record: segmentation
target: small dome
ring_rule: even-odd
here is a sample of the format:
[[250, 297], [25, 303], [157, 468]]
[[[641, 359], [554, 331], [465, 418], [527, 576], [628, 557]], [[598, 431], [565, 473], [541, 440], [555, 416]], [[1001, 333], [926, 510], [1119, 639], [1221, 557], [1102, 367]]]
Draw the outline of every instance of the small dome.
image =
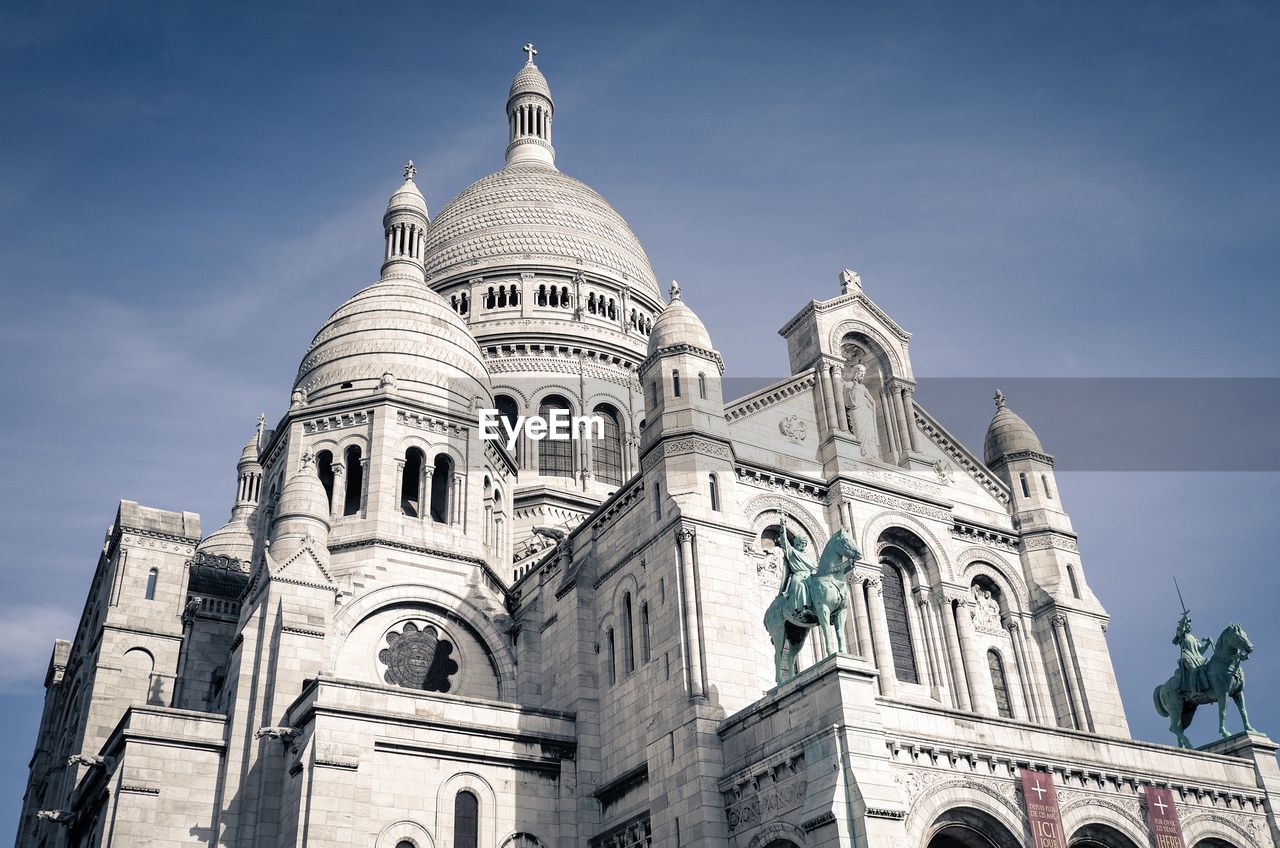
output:
[[418, 213], [424, 218], [428, 217], [428, 211], [425, 199], [415, 182], [414, 177], [416, 170], [411, 159], [405, 167], [405, 181], [392, 195], [389, 200], [387, 210], [388, 214], [393, 212], [410, 210]]
[[1027, 422], [1006, 406], [1003, 392], [996, 391], [997, 410], [987, 430], [984, 442], [984, 462], [989, 466], [1008, 454], [1024, 451], [1031, 451], [1043, 454], [1045, 452], [1038, 437]]
[[259, 464], [259, 434], [255, 433], [245, 444], [237, 464], [237, 468], [243, 468], [246, 464]]
[[277, 523], [292, 517], [304, 517], [316, 519], [329, 526], [329, 505], [328, 496], [308, 456], [304, 461], [303, 466], [288, 479], [281, 493], [275, 519]]
[[524, 65], [514, 78], [509, 95], [509, 100], [523, 94], [539, 94], [551, 100], [551, 93], [548, 82], [537, 66], [529, 62]]
[[673, 282], [671, 288], [671, 301], [655, 321], [648, 342], [649, 356], [665, 348], [685, 345], [707, 351], [714, 350], [709, 334], [705, 326], [692, 309], [683, 302], [678, 284]]
[[391, 276], [355, 294], [332, 315], [314, 338], [300, 366], [294, 389], [303, 389], [309, 401], [347, 391], [368, 393], [393, 386], [396, 393], [432, 399], [450, 410], [469, 411], [478, 398], [491, 398], [490, 379], [474, 337], [460, 317], [438, 295], [420, 282]]
[[200, 552], [213, 555], [230, 557], [248, 562], [252, 555], [254, 540], [247, 522], [243, 517], [234, 517], [228, 523], [202, 540], [196, 549]]

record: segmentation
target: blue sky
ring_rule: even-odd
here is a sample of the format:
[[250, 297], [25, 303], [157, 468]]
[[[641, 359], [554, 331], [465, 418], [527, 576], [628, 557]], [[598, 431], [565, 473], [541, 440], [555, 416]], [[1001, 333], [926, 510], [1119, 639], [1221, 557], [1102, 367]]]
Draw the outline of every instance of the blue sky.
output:
[[[0, 376], [11, 397], [0, 425], [8, 451], [0, 497], [5, 587], [0, 613], [0, 833], [13, 830], [38, 716], [41, 677], [52, 637], [71, 633], [117, 499], [201, 512], [207, 533], [227, 519], [237, 455], [259, 412], [280, 415], [300, 354], [329, 311], [375, 277], [381, 256], [380, 211], [410, 157], [432, 211], [503, 161], [505, 92], [531, 38], [556, 96], [558, 165], [609, 197], [644, 242], [660, 279], [678, 278], [736, 377], [783, 376], [787, 364], [777, 328], [808, 299], [832, 297], [841, 267], [858, 269], [871, 296], [913, 333], [912, 358], [921, 378], [976, 377], [972, 402], [934, 411], [974, 448], [991, 414], [988, 386], [1015, 377], [1280, 377], [1279, 305], [1280, 8], [1268, 3], [604, 4], [210, 4], [5, 4], [0, 17], [0, 225]], [[1176, 604], [1168, 575], [1177, 573], [1203, 631], [1241, 620], [1258, 648], [1247, 668], [1254, 724], [1280, 733], [1280, 628], [1275, 621], [1277, 473], [1221, 471], [1193, 472], [1063, 471], [1060, 490], [1079, 531], [1087, 578], [1114, 618], [1109, 636], [1134, 735], [1169, 740], [1150, 707], [1150, 688], [1171, 671]], [[1069, 468], [1048, 434], [1111, 418], [1116, 441], [1138, 445], [1174, 432], [1233, 469], [1276, 449], [1248, 391], [1215, 415], [1176, 407], [1137, 428], [1098, 404], [1026, 416]], [[1202, 713], [1191, 736], [1203, 742], [1212, 720]]]

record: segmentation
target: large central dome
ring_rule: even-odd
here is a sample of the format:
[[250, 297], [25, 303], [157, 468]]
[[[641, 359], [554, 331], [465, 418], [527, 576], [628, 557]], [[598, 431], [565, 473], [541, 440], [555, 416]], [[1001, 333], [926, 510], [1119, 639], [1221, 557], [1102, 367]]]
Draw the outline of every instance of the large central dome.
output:
[[462, 274], [502, 266], [542, 264], [597, 272], [643, 290], [655, 299], [660, 297], [656, 278], [643, 248], [625, 220], [594, 189], [541, 161], [517, 161], [469, 186], [439, 212], [428, 228], [425, 249], [426, 272], [429, 283]]

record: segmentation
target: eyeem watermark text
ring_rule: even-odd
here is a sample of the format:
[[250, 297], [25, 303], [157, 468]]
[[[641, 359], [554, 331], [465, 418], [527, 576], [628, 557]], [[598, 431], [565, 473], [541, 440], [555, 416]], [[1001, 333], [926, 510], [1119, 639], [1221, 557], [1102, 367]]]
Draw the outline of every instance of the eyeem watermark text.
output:
[[553, 409], [545, 416], [518, 416], [513, 420], [504, 417], [494, 408], [479, 410], [479, 423], [481, 439], [494, 441], [503, 440], [508, 451], [514, 451], [521, 432], [532, 441], [550, 440], [557, 441], [567, 441], [585, 439], [603, 439], [605, 434], [605, 421], [599, 415], [575, 416], [565, 409]]

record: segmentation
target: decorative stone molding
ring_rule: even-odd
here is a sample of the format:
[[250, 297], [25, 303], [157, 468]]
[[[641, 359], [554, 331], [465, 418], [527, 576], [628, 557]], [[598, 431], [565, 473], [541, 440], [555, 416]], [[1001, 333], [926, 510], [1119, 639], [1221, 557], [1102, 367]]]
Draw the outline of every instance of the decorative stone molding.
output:
[[374, 418], [374, 410], [362, 410], [355, 412], [351, 412], [308, 420], [302, 421], [304, 433], [309, 435], [321, 432], [325, 432], [357, 426], [363, 426], [371, 424]]
[[952, 534], [953, 538], [994, 546], [1010, 551], [1018, 551], [1019, 540], [1013, 533], [1005, 532], [974, 524], [956, 517], [953, 521]]
[[950, 510], [945, 509], [884, 492], [848, 483], [840, 483], [839, 488], [840, 495], [848, 499], [864, 502], [950, 524], [953, 520]]
[[776, 472], [754, 467], [735, 465], [735, 474], [740, 483], [758, 488], [766, 488], [778, 491], [786, 491], [794, 495], [817, 501], [825, 501], [829, 495], [829, 490], [820, 483], [790, 476], [780, 472]]
[[454, 422], [432, 415], [404, 410], [396, 410], [396, 420], [398, 424], [423, 430], [442, 435], [458, 437], [465, 436], [468, 429]]
[[731, 448], [723, 442], [697, 436], [687, 436], [664, 440], [647, 453], [642, 460], [642, 468], [646, 471], [665, 458], [676, 455], [692, 453], [703, 453], [729, 461], [734, 460]]
[[807, 423], [798, 415], [793, 414], [782, 419], [779, 423], [779, 429], [782, 434], [793, 442], [802, 443], [807, 439]]
[[1026, 537], [1021, 540], [1021, 550], [1030, 551], [1051, 548], [1073, 553], [1079, 553], [1077, 541], [1072, 537], [1057, 533], [1047, 533]]
[[942, 450], [956, 466], [962, 469], [977, 482], [998, 502], [1006, 506], [1010, 503], [1010, 492], [1003, 482], [949, 435], [944, 429], [917, 405], [913, 405], [912, 411], [917, 430]]
[[777, 512], [780, 510], [799, 523], [820, 552], [828, 539], [821, 522], [803, 506], [788, 498], [771, 495], [758, 495], [745, 502], [741, 513], [752, 521], [753, 541], [758, 538], [763, 530], [776, 522]]
[[725, 418], [731, 423], [748, 417], [771, 407], [791, 397], [811, 392], [817, 383], [812, 371], [806, 371], [778, 383], [760, 390], [726, 405]]

